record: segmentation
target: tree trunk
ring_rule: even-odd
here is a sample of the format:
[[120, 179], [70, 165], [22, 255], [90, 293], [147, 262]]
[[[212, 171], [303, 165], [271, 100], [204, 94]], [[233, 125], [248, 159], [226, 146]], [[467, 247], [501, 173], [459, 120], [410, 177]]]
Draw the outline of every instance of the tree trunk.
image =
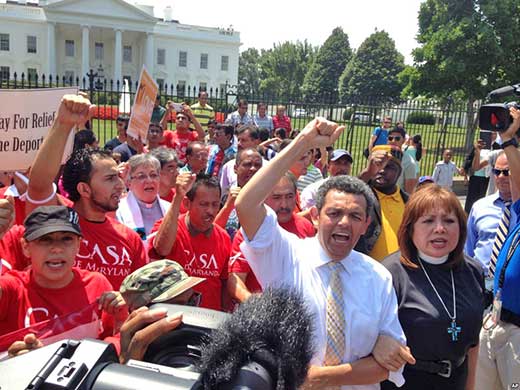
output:
[[477, 118], [475, 115], [474, 106], [475, 100], [471, 95], [467, 101], [467, 108], [466, 113], [467, 117], [466, 124], [466, 132], [465, 149], [466, 153], [470, 153], [469, 152], [473, 146], [474, 142], [474, 138], [477, 125]]

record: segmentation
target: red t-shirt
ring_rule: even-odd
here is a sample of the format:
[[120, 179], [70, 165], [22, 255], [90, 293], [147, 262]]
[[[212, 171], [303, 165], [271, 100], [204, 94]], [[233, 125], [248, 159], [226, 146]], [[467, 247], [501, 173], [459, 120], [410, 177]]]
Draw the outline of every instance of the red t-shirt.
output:
[[[248, 290], [252, 293], [257, 293], [262, 291], [262, 289], [243, 254], [240, 249], [240, 245], [244, 240], [243, 235], [241, 230], [239, 230], [233, 240], [229, 265], [229, 273], [247, 273], [245, 284]], [[314, 225], [306, 219], [295, 214], [293, 214], [293, 218], [289, 221], [279, 226], [301, 238], [313, 237], [315, 233]]]
[[283, 128], [287, 130], [287, 137], [289, 137], [289, 133], [292, 131], [291, 121], [289, 117], [285, 115], [281, 118], [278, 117], [278, 115], [272, 116], [274, 129], [281, 128]]
[[[199, 234], [192, 236], [189, 232], [185, 220], [185, 214], [178, 219], [178, 227], [176, 239], [172, 249], [167, 258], [175, 261], [182, 265], [188, 275], [193, 276], [206, 278], [206, 280], [193, 288], [202, 294], [201, 307], [217, 310], [222, 310], [222, 281], [227, 279], [228, 275], [228, 264], [231, 245], [230, 239], [226, 231], [219, 226], [214, 224], [212, 231], [208, 238], [205, 234]], [[155, 251], [153, 247], [155, 236], [150, 239], [150, 247], [149, 252], [150, 258], [157, 259], [161, 258]], [[161, 218], [153, 227], [152, 232], [157, 231], [162, 222]]]
[[[115, 290], [118, 290], [125, 277], [137, 269], [148, 263], [148, 257], [143, 243], [138, 234], [128, 227], [109, 217], [103, 222], [90, 222], [80, 216], [79, 221], [83, 236], [78, 254], [74, 265], [79, 268], [99, 272], [109, 280]], [[21, 248], [20, 239], [24, 233], [24, 227], [16, 225], [8, 232], [0, 242], [0, 256], [6, 260], [17, 270], [23, 270], [30, 264], [30, 260], [24, 256]]]
[[[76, 312], [93, 303], [106, 291], [111, 291], [112, 287], [106, 278], [98, 273], [73, 268], [74, 278], [67, 286], [58, 289], [44, 288], [38, 285], [34, 280], [32, 270], [24, 271], [12, 271], [0, 277], [0, 286], [2, 293], [0, 300], [0, 336], [65, 314]], [[102, 324], [112, 327], [113, 318], [106, 314]], [[104, 329], [108, 333], [113, 329]]]
[[148, 263], [148, 257], [143, 242], [137, 233], [128, 227], [107, 216], [104, 222], [90, 222], [80, 216], [79, 221], [83, 236], [79, 252], [76, 258], [75, 266], [86, 270], [99, 272], [105, 276], [110, 282], [115, 290], [118, 290], [125, 277], [134, 271]]
[[186, 131], [181, 133], [177, 131], [167, 130], [163, 132], [163, 140], [160, 144], [168, 147], [174, 149], [176, 153], [179, 160], [184, 164], [186, 163], [186, 150], [189, 143], [198, 140], [198, 133], [195, 131]]
[[[168, 194], [165, 196], [160, 198], [171, 203], [173, 202], [173, 200], [175, 193], [175, 188], [172, 188]], [[179, 213], [182, 214], [186, 213], [188, 211], [185, 206], [183, 202], [182, 202], [180, 206], [180, 209]]]
[[[23, 270], [30, 264], [30, 260], [23, 254], [20, 239], [23, 235], [25, 230], [23, 225], [13, 225], [9, 231], [8, 230], [0, 241], [0, 258], [7, 262], [13, 270]], [[7, 266], [1, 267], [0, 274], [2, 274], [8, 271]]]

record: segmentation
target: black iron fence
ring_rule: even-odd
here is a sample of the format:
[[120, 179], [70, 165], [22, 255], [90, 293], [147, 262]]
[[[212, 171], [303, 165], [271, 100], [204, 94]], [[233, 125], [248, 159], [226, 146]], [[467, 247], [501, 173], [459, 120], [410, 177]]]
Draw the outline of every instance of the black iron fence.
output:
[[[396, 99], [392, 101], [386, 101], [378, 97], [368, 97], [347, 102], [339, 102], [335, 97], [323, 96], [306, 99], [301, 97], [260, 95], [250, 94], [239, 96], [237, 92], [237, 86], [226, 85], [222, 88], [208, 88], [209, 104], [215, 109], [217, 121], [223, 121], [229, 113], [235, 110], [238, 101], [241, 97], [249, 102], [248, 109], [251, 114], [256, 114], [258, 103], [263, 102], [267, 104], [267, 115], [275, 115], [277, 106], [284, 106], [291, 119], [293, 129], [302, 129], [310, 119], [316, 116], [322, 116], [347, 126], [347, 130], [339, 140], [336, 146], [348, 149], [355, 159], [353, 171], [357, 172], [365, 165], [366, 161], [362, 154], [367, 145], [375, 127], [379, 125], [383, 117], [390, 116], [395, 124], [399, 121], [403, 122], [408, 135], [413, 136], [420, 133], [424, 150], [420, 165], [420, 175], [430, 175], [436, 162], [440, 160], [444, 149], [449, 148], [453, 151], [453, 159], [458, 166], [462, 166], [465, 156], [475, 137], [474, 131], [478, 106], [470, 107], [465, 101], [409, 100]], [[38, 75], [14, 74], [0, 81], [0, 88], [7, 89], [64, 87], [75, 86], [89, 95], [92, 102], [98, 106], [97, 113], [92, 121], [92, 128], [97, 134], [102, 145], [116, 134], [115, 120], [120, 113], [129, 113], [137, 87], [137, 82], [114, 81], [101, 78], [91, 71], [88, 77], [78, 78]], [[164, 83], [160, 85], [161, 104], [165, 104], [167, 100], [192, 104], [197, 101], [199, 87]], [[171, 128], [175, 125], [170, 123]]]

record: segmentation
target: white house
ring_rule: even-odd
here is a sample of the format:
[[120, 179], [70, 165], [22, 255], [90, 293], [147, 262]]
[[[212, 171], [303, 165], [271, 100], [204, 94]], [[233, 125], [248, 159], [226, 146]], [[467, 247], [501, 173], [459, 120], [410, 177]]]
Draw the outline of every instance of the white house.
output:
[[221, 89], [226, 83], [237, 84], [240, 35], [231, 29], [186, 25], [172, 19], [172, 10], [168, 6], [164, 11], [164, 17], [160, 19], [154, 16], [153, 7], [134, 4], [121, 0], [26, 0], [10, 1], [0, 0], [0, 79], [5, 79], [17, 72], [18, 78], [23, 72], [34, 80], [34, 74], [56, 75], [81, 79], [92, 69], [102, 75], [108, 80], [121, 80], [125, 77], [135, 83], [144, 64], [159, 84], [163, 83]]

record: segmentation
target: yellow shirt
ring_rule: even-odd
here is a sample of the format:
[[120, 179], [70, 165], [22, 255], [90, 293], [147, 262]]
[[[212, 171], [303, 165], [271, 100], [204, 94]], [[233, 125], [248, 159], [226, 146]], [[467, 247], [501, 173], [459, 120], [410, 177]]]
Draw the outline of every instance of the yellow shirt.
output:
[[204, 130], [206, 131], [210, 120], [214, 120], [215, 116], [214, 109], [207, 104], [203, 108], [198, 102], [190, 106], [192, 112], [199, 122]]
[[379, 261], [383, 260], [385, 257], [399, 249], [397, 235], [404, 213], [405, 204], [400, 194], [399, 186], [394, 194], [386, 195], [374, 189], [380, 204], [381, 214], [381, 233], [369, 255]]

